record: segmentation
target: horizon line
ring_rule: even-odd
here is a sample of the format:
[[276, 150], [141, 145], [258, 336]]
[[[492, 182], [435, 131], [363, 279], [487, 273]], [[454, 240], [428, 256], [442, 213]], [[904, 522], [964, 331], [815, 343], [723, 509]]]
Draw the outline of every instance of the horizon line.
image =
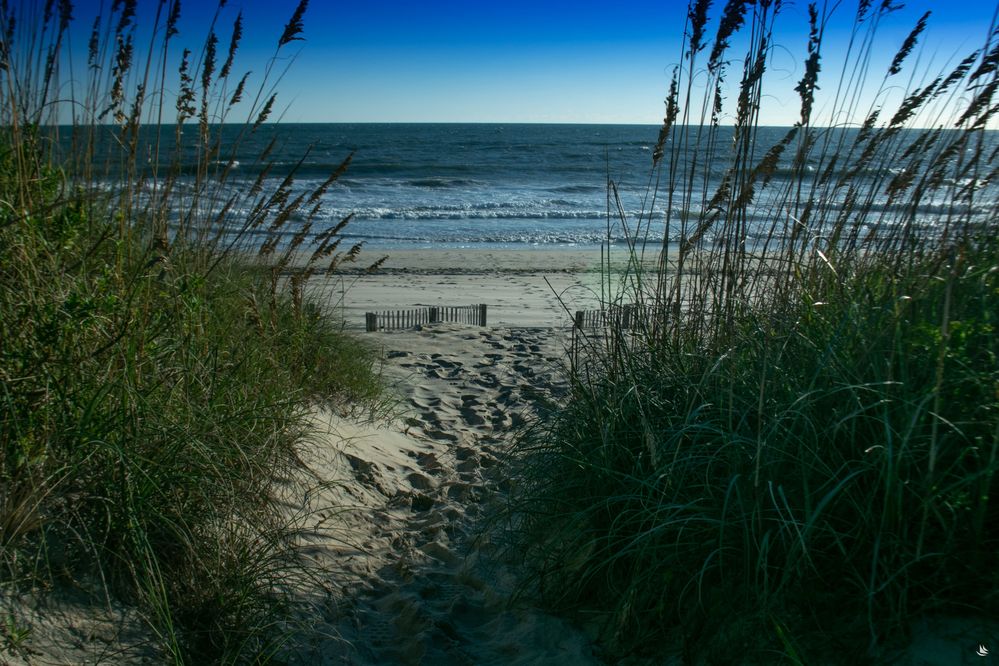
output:
[[[332, 120], [328, 121], [278, 121], [261, 123], [261, 127], [276, 127], [292, 125], [506, 125], [529, 126], [610, 126], [661, 127], [663, 123], [554, 121], [464, 121], [452, 120], [422, 121], [416, 120], [412, 121], [398, 120], [389, 121], [347, 120]], [[809, 129], [859, 129], [862, 123], [844, 123], [837, 125], [809, 125]], [[961, 127], [949, 127], [942, 125], [901, 127], [906, 130], [925, 130], [938, 129], [959, 131], [969, 129]], [[246, 121], [234, 122], [210, 123], [213, 127], [224, 126], [228, 127], [247, 126], [254, 124]], [[140, 123], [140, 127], [175, 126], [177, 122], [150, 122]], [[792, 128], [795, 124], [756, 124], [757, 128]], [[89, 123], [86, 126], [118, 128], [118, 123]], [[709, 124], [689, 124], [676, 123], [674, 127], [713, 127]], [[75, 127], [76, 123], [58, 123], [49, 127]], [[732, 128], [735, 124], [718, 124], [717, 128]], [[998, 130], [994, 128], [979, 128], [990, 133]]]

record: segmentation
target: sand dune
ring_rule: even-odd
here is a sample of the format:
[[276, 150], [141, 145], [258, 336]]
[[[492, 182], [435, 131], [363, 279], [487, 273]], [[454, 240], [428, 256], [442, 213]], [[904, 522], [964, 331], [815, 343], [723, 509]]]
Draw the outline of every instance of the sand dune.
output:
[[[375, 275], [360, 274], [310, 285], [312, 295], [336, 306], [348, 325], [381, 351], [384, 373], [399, 403], [391, 419], [315, 411], [310, 434], [300, 449], [301, 471], [277, 489], [287, 515], [297, 527], [297, 544], [309, 572], [296, 586], [309, 611], [291, 631], [281, 657], [289, 663], [373, 665], [412, 664], [600, 664], [609, 661], [585, 631], [532, 606], [528, 597], [514, 599], [519, 573], [516, 562], [503, 560], [501, 548], [481, 535], [482, 520], [515, 482], [504, 465], [504, 455], [515, 431], [566, 393], [567, 383], [560, 364], [570, 335], [568, 312], [595, 306], [600, 287], [591, 256], [576, 252], [524, 252], [522, 256], [442, 252], [404, 255], [408, 263]], [[23, 649], [0, 653], [0, 664], [155, 663], [155, 639], [138, 613], [115, 603], [60, 595], [0, 600], [0, 610], [33, 633]], [[489, 304], [490, 327], [437, 324], [404, 331], [362, 333], [364, 311], [474, 302]], [[964, 663], [968, 645], [989, 633], [977, 624], [951, 622], [931, 631], [921, 625], [899, 663], [928, 664]]]

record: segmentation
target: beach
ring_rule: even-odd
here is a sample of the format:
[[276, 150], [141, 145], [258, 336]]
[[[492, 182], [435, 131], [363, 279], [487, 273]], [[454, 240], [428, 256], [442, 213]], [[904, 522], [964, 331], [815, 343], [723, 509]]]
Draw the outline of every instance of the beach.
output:
[[0, 16], [0, 338], [0, 665], [123, 664], [451, 665], [979, 664], [999, 646], [999, 74], [996, 13], [858, 0], [856, 5], [694, 1], [585, 11], [511, 3], [452, 6], [286, 3], [182, 9], [180, 0], [153, 3], [15, 3]]
[[[362, 328], [364, 311], [451, 304], [486, 303], [490, 320], [486, 326], [445, 323], [359, 334], [381, 352], [383, 375], [396, 402], [389, 416], [315, 412], [315, 430], [302, 451], [308, 472], [286, 486], [289, 516], [303, 516], [302, 545], [317, 565], [342, 581], [327, 631], [316, 631], [294, 654], [299, 663], [323, 663], [335, 655], [349, 663], [600, 664], [591, 635], [524, 602], [512, 603], [522, 571], [485, 530], [484, 520], [502, 506], [513, 480], [506, 459], [513, 436], [566, 395], [569, 383], [563, 362], [572, 331], [560, 297], [567, 307], [593, 306], [600, 255], [587, 251], [404, 251], [391, 253], [383, 271], [345, 277], [341, 310], [348, 328]], [[312, 284], [313, 295], [336, 294], [339, 283]]]
[[[307, 574], [295, 582], [303, 610], [280, 655], [286, 663], [373, 666], [385, 664], [599, 664], [616, 662], [600, 645], [600, 617], [584, 625], [543, 611], [525, 581], [522, 561], [507, 549], [494, 521], [515, 484], [507, 460], [512, 440], [539, 416], [544, 423], [569, 391], [564, 359], [572, 334], [566, 310], [595, 306], [600, 287], [600, 248], [544, 250], [393, 250], [381, 271], [358, 271], [310, 281], [309, 294], [337, 310], [345, 326], [378, 351], [392, 403], [387, 413], [312, 411], [311, 424], [297, 450], [301, 467], [275, 489]], [[23, 598], [19, 616], [33, 627], [32, 644], [38, 651], [8, 656], [10, 664], [51, 663], [147, 663], [158, 658], [145, 620], [120, 603], [105, 606], [73, 597], [56, 602]], [[365, 311], [467, 303], [486, 303], [490, 319], [487, 326], [443, 323], [365, 333]], [[906, 651], [901, 663], [943, 663], [993, 628], [973, 619], [917, 627], [919, 639]], [[661, 646], [657, 664], [683, 664], [678, 647]]]
[[[365, 312], [412, 309], [429, 306], [459, 306], [487, 304], [487, 325], [503, 327], [567, 327], [575, 310], [597, 309], [601, 295], [601, 252], [599, 247], [587, 248], [519, 249], [368, 249], [356, 266], [364, 266], [382, 256], [389, 258], [374, 274], [359, 270], [347, 271], [333, 279], [312, 279], [307, 287], [311, 296], [336, 312], [350, 329], [363, 329]], [[620, 271], [627, 263], [624, 249], [611, 254], [613, 266]]]

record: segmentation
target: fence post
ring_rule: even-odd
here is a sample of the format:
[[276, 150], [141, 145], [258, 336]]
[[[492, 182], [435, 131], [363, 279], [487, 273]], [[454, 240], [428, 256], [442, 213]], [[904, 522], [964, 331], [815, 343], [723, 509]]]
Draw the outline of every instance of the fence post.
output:
[[487, 326], [487, 304], [479, 304], [479, 326]]
[[439, 312], [437, 306], [431, 306], [429, 309], [429, 323], [439, 323]]
[[584, 321], [584, 311], [580, 310], [575, 312], [574, 324], [575, 328], [582, 329]]
[[632, 329], [633, 305], [631, 304], [626, 304], [623, 306], [622, 319], [623, 317], [622, 329], [627, 330]]
[[369, 312], [365, 314], [366, 326], [366, 332], [373, 332], [377, 330], [377, 314]]

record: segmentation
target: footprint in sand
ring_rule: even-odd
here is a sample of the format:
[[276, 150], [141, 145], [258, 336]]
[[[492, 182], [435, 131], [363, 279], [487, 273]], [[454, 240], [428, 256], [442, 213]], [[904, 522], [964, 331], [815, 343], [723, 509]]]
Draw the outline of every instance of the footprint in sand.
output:
[[474, 459], [468, 459], [457, 464], [455, 468], [459, 473], [475, 473], [480, 467], [479, 461]]
[[412, 472], [406, 476], [406, 480], [414, 490], [426, 491], [434, 489], [436, 487], [436, 483], [427, 475], [416, 472]]
[[456, 442], [460, 439], [457, 435], [441, 430], [431, 429], [423, 430], [429, 439], [440, 440], [445, 440], [451, 442]]
[[432, 474], [442, 470], [441, 464], [434, 453], [428, 453], [422, 452], [417, 454], [417, 461], [420, 467], [425, 471]]
[[526, 377], [533, 377], [535, 374], [535, 369], [527, 365], [517, 363], [512, 366], [513, 370], [517, 372]]
[[414, 493], [411, 497], [411, 507], [413, 512], [425, 512], [430, 510], [434, 506], [434, 502], [433, 498], [422, 494]]
[[509, 405], [514, 402], [513, 393], [513, 389], [509, 387], [503, 387], [495, 397], [495, 402], [505, 406]]
[[341, 661], [326, 653], [322, 662], [363, 666], [409, 664], [474, 664], [545, 663], [582, 665], [595, 663], [580, 632], [534, 609], [510, 609], [499, 576], [510, 579], [510, 573], [497, 574], [493, 567], [505, 564], [478, 564], [482, 546], [468, 535], [476, 534], [476, 522], [510, 485], [499, 464], [510, 427], [522, 425], [537, 399], [546, 398], [563, 382], [544, 367], [543, 352], [555, 359], [554, 341], [547, 333], [497, 330], [428, 330], [399, 334], [397, 350], [387, 353], [387, 371], [403, 382], [404, 402], [414, 413], [402, 423], [410, 426], [404, 459], [413, 460], [412, 467], [369, 469], [369, 475], [382, 474], [396, 492], [385, 503], [373, 543], [384, 543], [383, 566], [368, 568], [365, 596], [351, 599], [352, 612], [335, 626], [351, 645]]
[[462, 408], [460, 412], [466, 424], [472, 427], [476, 427], [485, 424], [486, 420], [475, 410], [470, 408]]
[[493, 412], [490, 420], [494, 429], [500, 429], [505, 427], [508, 419], [507, 414], [503, 411], [498, 409]]
[[484, 374], [473, 380], [477, 384], [486, 388], [491, 389], [495, 388], [500, 385], [499, 381], [493, 374]]

